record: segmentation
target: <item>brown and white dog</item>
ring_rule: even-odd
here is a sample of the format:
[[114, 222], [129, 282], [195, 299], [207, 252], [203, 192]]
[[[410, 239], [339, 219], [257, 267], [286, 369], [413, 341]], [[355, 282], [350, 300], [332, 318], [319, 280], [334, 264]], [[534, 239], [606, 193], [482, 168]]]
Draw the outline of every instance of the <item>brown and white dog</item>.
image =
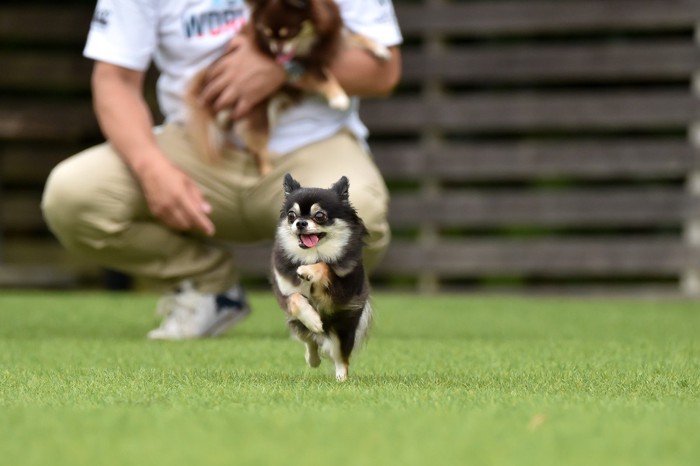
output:
[[272, 284], [278, 301], [288, 318], [288, 323], [292, 333], [306, 345], [306, 361], [310, 367], [319, 367], [322, 355], [329, 357], [335, 365], [336, 380], [343, 381], [347, 379], [351, 354], [366, 339], [372, 319], [372, 310], [369, 298], [369, 285], [362, 261], [362, 251], [367, 230], [349, 200], [349, 181], [344, 176], [329, 189], [301, 187], [288, 173], [283, 182], [285, 198], [276, 234], [272, 257]]
[[378, 59], [386, 61], [391, 55], [387, 48], [363, 36], [345, 31], [339, 9], [334, 0], [247, 0], [251, 9], [250, 21], [241, 29], [241, 34], [246, 34], [261, 52], [270, 56], [283, 66], [299, 86], [285, 85], [280, 92], [256, 105], [245, 119], [234, 121], [228, 111], [215, 112], [201, 104], [199, 97], [206, 83], [207, 69], [200, 71], [191, 81], [186, 97], [190, 110], [190, 128], [193, 140], [208, 161], [215, 162], [220, 159], [230, 133], [234, 133], [246, 148], [255, 158], [261, 174], [267, 173], [271, 168], [268, 150], [269, 131], [279, 113], [299, 99], [302, 94], [300, 88], [323, 95], [333, 109], [346, 110], [350, 104], [350, 99], [335, 78], [328, 70], [330, 63], [345, 44], [367, 50]]

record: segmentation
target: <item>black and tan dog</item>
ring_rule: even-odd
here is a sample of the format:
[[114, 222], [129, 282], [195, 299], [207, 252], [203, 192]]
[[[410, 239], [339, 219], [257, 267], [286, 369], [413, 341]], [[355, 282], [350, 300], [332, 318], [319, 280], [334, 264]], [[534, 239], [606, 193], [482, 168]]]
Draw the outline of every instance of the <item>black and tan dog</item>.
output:
[[369, 299], [369, 285], [362, 262], [363, 239], [367, 232], [362, 221], [349, 201], [349, 181], [344, 176], [329, 189], [301, 187], [288, 173], [284, 180], [285, 198], [277, 230], [272, 259], [272, 282], [279, 304], [287, 315], [290, 329], [306, 346], [306, 360], [310, 367], [319, 367], [322, 354], [334, 362], [337, 381], [347, 380], [350, 356], [366, 337], [372, 320], [372, 311]]

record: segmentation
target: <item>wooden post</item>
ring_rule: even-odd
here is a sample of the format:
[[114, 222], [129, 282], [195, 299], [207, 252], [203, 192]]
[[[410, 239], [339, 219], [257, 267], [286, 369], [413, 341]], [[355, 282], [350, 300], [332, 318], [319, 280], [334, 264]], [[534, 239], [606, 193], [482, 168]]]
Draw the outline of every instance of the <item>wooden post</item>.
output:
[[[684, 237], [686, 252], [686, 262], [681, 281], [682, 292], [688, 297], [700, 297], [700, 212], [697, 206], [700, 201], [700, 121], [696, 121], [691, 124], [690, 131], [690, 137], [691, 143], [695, 149], [694, 154], [694, 161], [689, 170], [687, 181], [688, 210], [685, 222]], [[700, 73], [695, 78], [694, 90], [696, 98], [700, 98]]]
[[4, 226], [2, 220], [2, 216], [4, 208], [3, 201], [3, 187], [2, 187], [4, 179], [3, 166], [4, 150], [0, 147], [0, 267], [4, 262], [4, 251], [3, 246], [4, 230]]
[[[423, 161], [426, 167], [431, 163], [430, 156], [440, 150], [443, 145], [443, 135], [441, 130], [431, 126], [423, 129], [421, 136], [421, 143], [427, 158]], [[439, 291], [440, 283], [438, 275], [432, 270], [424, 270], [418, 276], [417, 288], [420, 293], [433, 293]], [[430, 222], [424, 223], [420, 226], [419, 235], [419, 244], [427, 247], [434, 246], [439, 240], [440, 234], [437, 226]], [[421, 195], [425, 198], [439, 197], [441, 190], [441, 183], [433, 174], [423, 176], [420, 185]], [[438, 98], [443, 94], [443, 84], [441, 78], [432, 78], [424, 83], [422, 91], [423, 97], [426, 101]], [[439, 53], [444, 46], [442, 34], [430, 32], [423, 37], [424, 41], [423, 48], [429, 54]], [[428, 3], [438, 5], [444, 0], [428, 0]]]
[[[688, 297], [700, 297], [700, 210], [696, 207], [700, 201], [700, 116], [694, 115], [695, 120], [691, 122], [689, 132], [689, 139], [694, 148], [694, 158], [688, 173], [687, 182], [688, 209], [685, 224], [684, 238], [686, 249], [686, 263], [681, 280], [681, 290]], [[697, 70], [693, 78], [692, 86], [694, 98], [700, 100], [700, 70]], [[700, 23], [697, 23], [695, 33], [696, 47], [700, 47]]]

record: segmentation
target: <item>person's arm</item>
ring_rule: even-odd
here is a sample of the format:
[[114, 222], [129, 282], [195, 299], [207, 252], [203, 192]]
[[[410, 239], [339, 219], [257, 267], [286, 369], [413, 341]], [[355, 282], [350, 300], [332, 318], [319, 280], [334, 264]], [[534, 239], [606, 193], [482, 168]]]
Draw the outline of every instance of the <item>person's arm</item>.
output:
[[96, 61], [92, 76], [93, 102], [97, 118], [103, 133], [132, 171], [142, 187], [149, 207], [154, 216], [170, 227], [179, 230], [200, 230], [207, 235], [214, 235], [214, 226], [207, 215], [210, 209], [193, 180], [167, 159], [158, 146], [152, 131], [153, 123], [150, 111], [143, 95], [144, 73], [104, 62]]
[[398, 83], [401, 75], [401, 60], [400, 49], [395, 46], [389, 48], [391, 55], [388, 61], [381, 61], [366, 51], [355, 47], [346, 47], [338, 55], [331, 65], [330, 70], [348, 95], [364, 97], [379, 97], [389, 95]]
[[[207, 77], [208, 82], [201, 95], [202, 101], [217, 111], [231, 108], [233, 120], [244, 116], [258, 103], [279, 89], [286, 80], [283, 68], [270, 57], [259, 52], [246, 36], [240, 35], [231, 40], [230, 51], [210, 68]], [[348, 94], [358, 96], [381, 96], [389, 94], [398, 82], [401, 72], [401, 59], [398, 47], [390, 47], [391, 57], [386, 63], [377, 59], [367, 52], [358, 48], [347, 47], [342, 49], [331, 65], [330, 70]]]

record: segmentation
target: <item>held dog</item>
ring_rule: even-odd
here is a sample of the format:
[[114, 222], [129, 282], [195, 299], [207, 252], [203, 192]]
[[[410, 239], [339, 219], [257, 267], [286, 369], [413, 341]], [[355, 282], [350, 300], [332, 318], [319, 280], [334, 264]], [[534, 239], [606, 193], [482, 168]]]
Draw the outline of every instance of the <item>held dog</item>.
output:
[[199, 98], [206, 82], [207, 69], [203, 70], [192, 78], [186, 97], [191, 114], [189, 124], [193, 140], [208, 161], [213, 162], [220, 160], [224, 148], [229, 142], [229, 137], [233, 133], [254, 157], [261, 173], [266, 174], [271, 168], [268, 150], [269, 130], [273, 126], [278, 114], [298, 100], [302, 94], [300, 87], [322, 95], [333, 109], [346, 110], [351, 100], [327, 68], [342, 46], [348, 45], [365, 49], [380, 60], [385, 61], [391, 57], [387, 48], [363, 36], [347, 32], [344, 28], [339, 9], [334, 0], [247, 0], [251, 10], [250, 21], [241, 29], [241, 34], [246, 34], [262, 53], [269, 55], [284, 67], [291, 81], [298, 83], [299, 87], [287, 85], [277, 94], [259, 103], [243, 120], [233, 121], [229, 111], [215, 112], [200, 103]]
[[272, 252], [272, 284], [279, 303], [286, 314], [291, 332], [306, 345], [305, 359], [310, 367], [319, 367], [321, 354], [331, 359], [335, 366], [336, 380], [343, 381], [347, 379], [351, 354], [366, 338], [373, 317], [369, 298], [369, 285], [362, 261], [363, 240], [367, 232], [363, 223], [349, 201], [349, 181], [344, 176], [329, 189], [303, 187], [288, 173], [283, 182], [285, 197]]

